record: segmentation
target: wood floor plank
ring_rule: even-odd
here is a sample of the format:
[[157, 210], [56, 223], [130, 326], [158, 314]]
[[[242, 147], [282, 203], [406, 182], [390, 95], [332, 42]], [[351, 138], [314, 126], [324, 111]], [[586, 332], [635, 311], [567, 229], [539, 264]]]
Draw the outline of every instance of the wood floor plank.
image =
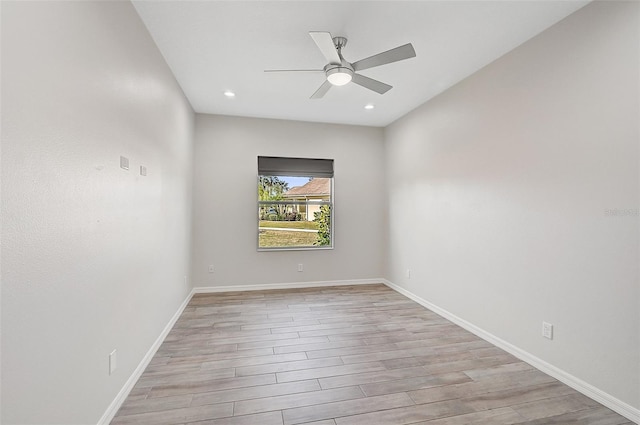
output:
[[250, 343], [266, 341], [266, 342], [276, 340], [286, 339], [299, 338], [298, 333], [294, 332], [287, 333], [275, 334], [270, 333], [262, 335], [250, 336], [229, 337], [219, 340], [215, 339], [208, 341], [208, 344], [225, 343], [223, 344], [232, 343], [237, 343], [239, 348], [241, 345], [241, 343]]
[[321, 329], [300, 331], [298, 332], [301, 337], [306, 337], [338, 335], [361, 334], [370, 332], [374, 332], [378, 331], [377, 325], [368, 325], [354, 325], [346, 327], [334, 327]]
[[398, 369], [419, 366], [424, 364], [414, 357], [407, 357], [405, 358], [397, 358], [380, 361], [385, 367], [388, 370]]
[[200, 421], [233, 416], [233, 403], [219, 404], [167, 410], [127, 415], [117, 415], [110, 424], [115, 425], [148, 424], [161, 425], [172, 425]]
[[531, 420], [551, 417], [588, 409], [594, 408], [598, 406], [596, 402], [580, 394], [575, 394], [566, 396], [544, 399], [511, 406], [516, 412], [525, 418]]
[[[346, 322], [342, 322], [326, 324], [320, 324], [317, 320], [313, 320], [313, 324], [305, 323], [299, 324], [301, 323], [292, 322], [290, 326], [286, 327], [276, 327], [278, 328], [271, 327], [270, 329], [272, 333], [301, 332], [315, 331], [319, 331], [337, 329], [352, 328], [353, 323]], [[305, 335], [300, 334], [301, 338]]]
[[204, 372], [198, 370], [187, 373], [183, 371], [162, 375], [143, 375], [137, 383], [137, 386], [156, 387], [173, 384], [176, 385], [186, 383], [194, 384], [223, 379], [232, 379], [235, 375], [235, 371], [232, 367], [225, 369], [221, 369]]
[[307, 356], [303, 353], [292, 353], [288, 354], [271, 354], [262, 356], [246, 357], [221, 360], [214, 360], [203, 362], [200, 365], [203, 371], [208, 370], [234, 367], [237, 368], [251, 366], [288, 362], [302, 360], [307, 360]]
[[254, 376], [209, 380], [187, 382], [174, 384], [175, 383], [154, 386], [148, 396], [148, 399], [155, 397], [165, 397], [174, 395], [189, 394], [194, 394], [232, 388], [239, 388], [276, 383], [275, 373], [274, 374], [258, 375]]
[[190, 406], [192, 401], [193, 395], [191, 394], [177, 396], [158, 398], [149, 400], [145, 399], [132, 399], [129, 396], [118, 412], [122, 415], [128, 415], [158, 411], [182, 408], [186, 408]]
[[534, 401], [575, 394], [577, 392], [569, 387], [558, 382], [554, 382], [545, 384], [483, 393], [461, 399], [465, 404], [473, 407], [475, 411], [487, 410]]
[[581, 410], [543, 418], [543, 419], [516, 422], [517, 424], [536, 425], [614, 425], [633, 424], [621, 416], [606, 408], [599, 406], [592, 409]]
[[319, 405], [331, 402], [355, 399], [366, 397], [361, 389], [357, 387], [347, 387], [329, 390], [325, 390], [308, 393], [301, 393], [256, 399], [236, 402], [234, 408], [234, 414], [238, 415], [286, 409], [304, 406]]
[[199, 294], [194, 295], [114, 418], [111, 424], [180, 425], [472, 425], [488, 424], [535, 425], [631, 425], [628, 420], [507, 353], [417, 304], [385, 286], [380, 284], [316, 288]]
[[[306, 351], [308, 358], [317, 358], [339, 356], [368, 355], [390, 351], [398, 351], [398, 348], [396, 344], [390, 344], [368, 345], [361, 340], [354, 340], [352, 341], [341, 341], [328, 343], [323, 347], [311, 348]], [[359, 342], [356, 344], [346, 345], [347, 342]], [[380, 360], [385, 359], [384, 354], [381, 354]], [[406, 354], [410, 357], [410, 352]], [[364, 360], [368, 362], [373, 360]]]
[[511, 363], [512, 356], [508, 356], [504, 357], [499, 355], [499, 356], [486, 357], [478, 360], [478, 363], [482, 363], [486, 366], [492, 365], [490, 367], [486, 367], [479, 369], [465, 370], [465, 374], [475, 380], [488, 376], [501, 375], [508, 372], [533, 370], [532, 366], [522, 361], [518, 361]]
[[487, 348], [493, 346], [489, 343], [480, 339], [470, 341], [466, 341], [454, 343], [429, 339], [419, 339], [415, 340], [399, 341], [395, 343], [402, 349], [423, 348], [429, 348], [435, 350], [439, 349], [444, 352], [454, 351], [469, 350], [479, 348]]
[[509, 376], [494, 376], [493, 379], [486, 379], [459, 384], [449, 385], [410, 391], [409, 394], [416, 404], [424, 404], [453, 399], [462, 399], [497, 391], [503, 391], [556, 382], [556, 380], [538, 371], [528, 371], [526, 372], [514, 373]]
[[[295, 338], [279, 339], [256, 341], [240, 343], [238, 345], [238, 349], [240, 350], [271, 347], [277, 347], [293, 345], [308, 344], [314, 344], [318, 343], [329, 342], [328, 337], [324, 336], [319, 337]], [[291, 335], [289, 334], [277, 334], [280, 335]]]
[[205, 421], [189, 422], [188, 425], [283, 425], [283, 421], [281, 413], [279, 412], [271, 412], [256, 414], [224, 418]]
[[273, 355], [274, 353], [272, 348], [259, 348], [261, 349], [243, 350], [236, 350], [225, 352], [215, 352], [206, 354], [192, 355], [187, 355], [190, 353], [183, 353], [180, 355], [173, 355], [167, 363], [170, 365], [180, 363], [192, 363], [200, 365], [207, 362], [228, 359], [232, 359], [244, 357], [252, 357]]
[[303, 424], [301, 425], [336, 425], [335, 420], [331, 419], [329, 419], [327, 420], [316, 421], [310, 422], [306, 422]]
[[405, 392], [426, 388], [442, 386], [454, 384], [458, 384], [471, 381], [469, 377], [462, 373], [453, 372], [439, 375], [430, 375], [417, 377], [413, 377], [402, 379], [361, 385], [363, 392], [368, 396]]
[[232, 401], [250, 400], [253, 399], [299, 393], [311, 393], [322, 390], [317, 380], [313, 379], [312, 380], [298, 381], [286, 383], [273, 384], [249, 387], [237, 388], [194, 394], [193, 395], [191, 406], [195, 406], [207, 404], [213, 404]]
[[475, 412], [422, 422], [418, 422], [411, 425], [484, 425], [488, 424], [495, 425], [509, 425], [519, 423], [522, 421], [522, 417], [510, 408], [498, 408], [498, 409]]
[[379, 382], [390, 381], [420, 376], [425, 376], [430, 375], [423, 367], [412, 367], [392, 370], [385, 369], [368, 372], [363, 372], [323, 378], [319, 379], [320, 384], [323, 389], [334, 388], [345, 386], [360, 385]]
[[337, 425], [358, 425], [385, 424], [402, 425], [414, 423], [442, 417], [454, 416], [473, 412], [473, 409], [467, 406], [459, 400], [451, 400], [425, 405], [409, 406], [378, 411], [362, 414], [338, 418], [336, 418]]
[[[439, 373], [462, 371], [469, 371], [475, 376], [471, 376], [471, 378], [477, 377], [484, 373], [489, 374], [490, 372], [486, 369], [498, 366], [504, 366], [507, 361], [513, 361], [509, 358], [493, 357], [479, 359], [463, 360], [448, 362], [442, 362], [423, 365], [425, 369], [434, 374]], [[522, 370], [532, 369], [532, 367], [520, 361], [517, 365], [510, 368], [503, 368], [496, 371], [496, 373], [505, 372], [519, 368]]]
[[180, 353], [184, 353], [184, 355], [191, 356], [202, 354], [207, 354], [233, 352], [237, 352], [237, 344], [221, 344], [213, 347], [209, 346], [206, 347], [206, 351], [203, 353], [196, 353], [192, 348], [185, 345], [175, 344], [171, 346], [167, 344], [162, 344], [158, 350], [157, 355], [165, 357], [173, 358]]
[[[283, 353], [303, 351], [307, 353], [307, 358], [332, 357], [340, 354], [338, 352], [329, 354], [329, 350], [353, 347], [359, 346], [366, 351], [369, 348], [363, 348], [365, 345], [363, 340], [347, 340], [345, 341], [333, 342], [325, 342], [305, 344], [297, 344], [286, 346], [275, 347], [274, 350], [277, 354]], [[328, 353], [322, 355], [315, 355], [316, 353], [321, 351], [325, 351]]]
[[[400, 350], [380, 351], [376, 350], [375, 352], [371, 352], [362, 354], [342, 355], [343, 362], [346, 364], [358, 363], [384, 360], [404, 358], [413, 356], [409, 351], [405, 350]], [[392, 346], [392, 344], [384, 344], [383, 347], [388, 346]]]
[[278, 382], [287, 382], [307, 379], [328, 377], [333, 376], [347, 375], [355, 373], [377, 371], [385, 370], [384, 366], [379, 362], [369, 362], [350, 365], [345, 365], [324, 367], [286, 372], [276, 373], [276, 375]]
[[337, 420], [341, 417], [360, 414], [401, 407], [412, 405], [413, 403], [409, 397], [404, 393], [372, 397], [368, 397], [360, 399], [329, 403], [318, 405], [283, 410], [283, 416], [285, 425], [295, 425], [332, 418]]
[[217, 339], [223, 339], [227, 338], [227, 343], [233, 343], [233, 341], [229, 341], [230, 338], [235, 337], [243, 337], [267, 335], [271, 333], [269, 329], [247, 330], [242, 330], [239, 325], [237, 328], [236, 328], [230, 326], [222, 328], [216, 328], [212, 327], [192, 329], [193, 328], [187, 328], [171, 332], [169, 334], [163, 343], [182, 343], [186, 341], [195, 341]]
[[308, 319], [306, 320], [292, 320], [284, 322], [262, 322], [242, 325], [242, 329], [252, 330], [253, 329], [269, 329], [273, 332], [293, 332], [290, 328], [306, 326], [313, 325], [321, 325], [320, 321], [316, 319]]
[[236, 368], [236, 376], [245, 376], [269, 373], [276, 373], [302, 370], [319, 368], [344, 365], [340, 357], [329, 357], [331, 358], [326, 358], [307, 360], [292, 361], [275, 363], [252, 366], [240, 367]]
[[423, 348], [419, 349], [410, 349], [405, 351], [413, 355], [414, 358], [419, 361], [421, 365], [432, 365], [440, 363], [448, 363], [456, 361], [473, 360], [477, 360], [478, 358], [474, 356], [471, 352], [466, 350], [455, 352], [443, 353], [435, 351], [429, 352]]

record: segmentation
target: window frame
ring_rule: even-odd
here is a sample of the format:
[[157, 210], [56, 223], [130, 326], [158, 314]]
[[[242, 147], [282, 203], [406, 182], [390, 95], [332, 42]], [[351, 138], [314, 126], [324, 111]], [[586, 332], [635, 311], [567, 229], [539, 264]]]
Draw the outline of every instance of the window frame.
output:
[[[258, 217], [256, 239], [257, 252], [291, 251], [303, 251], [326, 250], [333, 250], [335, 246], [335, 234], [334, 230], [335, 226], [335, 211], [334, 188], [334, 184], [335, 176], [330, 178], [330, 192], [329, 201], [323, 201], [316, 203], [320, 205], [329, 205], [331, 211], [330, 228], [330, 245], [311, 245], [272, 247], [260, 247], [260, 217]], [[257, 198], [256, 207], [258, 212], [262, 206], [272, 204], [284, 204], [288, 205], [297, 204], [305, 204], [305, 202], [295, 201], [260, 201], [258, 196]], [[258, 172], [256, 176], [256, 181], [259, 182], [261, 176]], [[288, 176], [284, 174], [275, 177], [300, 177], [298, 176]]]

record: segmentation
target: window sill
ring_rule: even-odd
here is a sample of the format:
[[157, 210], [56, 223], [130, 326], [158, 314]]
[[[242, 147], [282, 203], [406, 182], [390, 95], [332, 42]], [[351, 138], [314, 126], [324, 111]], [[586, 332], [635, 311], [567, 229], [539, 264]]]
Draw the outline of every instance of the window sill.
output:
[[335, 248], [332, 246], [314, 246], [312, 247], [271, 247], [257, 248], [257, 252], [262, 252], [283, 251], [302, 251], [325, 250], [332, 250]]

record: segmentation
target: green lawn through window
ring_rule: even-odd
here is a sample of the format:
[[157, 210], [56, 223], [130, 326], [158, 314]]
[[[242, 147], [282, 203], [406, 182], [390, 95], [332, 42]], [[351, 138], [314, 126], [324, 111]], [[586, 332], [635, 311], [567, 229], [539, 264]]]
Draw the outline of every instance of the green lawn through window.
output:
[[259, 227], [264, 228], [282, 228], [299, 229], [318, 230], [318, 223], [311, 221], [279, 221], [259, 220]]

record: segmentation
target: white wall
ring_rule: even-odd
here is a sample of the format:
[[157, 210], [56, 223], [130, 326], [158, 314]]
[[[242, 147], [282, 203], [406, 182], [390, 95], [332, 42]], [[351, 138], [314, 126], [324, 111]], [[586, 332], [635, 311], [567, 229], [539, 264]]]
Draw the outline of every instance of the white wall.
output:
[[[391, 125], [385, 132], [390, 223], [389, 280], [428, 301], [639, 409], [640, 402], [639, 188], [639, 109], [640, 4], [636, 2], [594, 2]], [[552, 342], [541, 337], [542, 320], [555, 324], [555, 337]], [[632, 209], [621, 216], [607, 215], [613, 209]], [[412, 278], [406, 279], [406, 269], [412, 269]]]
[[[189, 267], [193, 112], [130, 2], [92, 2], [2, 2], [2, 424], [96, 424], [191, 289], [184, 279]], [[108, 375], [108, 353], [117, 348], [118, 368], [113, 376]], [[130, 157], [130, 171], [119, 169], [119, 155]], [[141, 163], [148, 168], [148, 177], [141, 177], [138, 172]]]
[[[378, 278], [382, 276], [384, 253], [382, 233], [384, 229], [385, 215], [382, 145], [382, 129], [377, 128], [207, 115], [198, 114], [196, 118], [195, 145], [193, 237], [192, 274], [195, 286], [216, 286], [325, 281]], [[334, 159], [335, 176], [334, 181], [334, 222], [334, 250], [257, 252], [257, 159], [258, 155], [321, 158]], [[297, 263], [304, 263], [304, 272], [297, 272]], [[208, 264], [214, 264], [215, 273], [208, 273]]]

